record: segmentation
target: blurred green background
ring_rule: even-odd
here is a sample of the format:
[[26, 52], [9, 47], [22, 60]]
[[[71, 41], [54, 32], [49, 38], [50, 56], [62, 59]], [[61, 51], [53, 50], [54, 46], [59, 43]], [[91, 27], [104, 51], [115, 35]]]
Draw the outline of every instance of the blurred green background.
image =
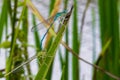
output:
[[[0, 38], [0, 80], [57, 80], [120, 80], [120, 48], [119, 43], [120, 11], [120, 0], [43, 0], [21, 0], [0, 0]], [[42, 37], [45, 33], [44, 29], [34, 32], [31, 32], [31, 28], [41, 22], [53, 16], [57, 13], [67, 9], [69, 13], [72, 6], [73, 4], [73, 10], [71, 14], [70, 19], [65, 25], [62, 25], [62, 27], [66, 26], [64, 31], [56, 25], [54, 24], [53, 28], [49, 32], [45, 38], [43, 44], [43, 49], [40, 49], [40, 43]], [[23, 66], [6, 76], [5, 75], [16, 68], [16, 67], [29, 60], [33, 55], [38, 55], [35, 60], [29, 62]], [[44, 23], [44, 27], [49, 27], [50, 23]], [[59, 20], [56, 24], [60, 25], [61, 23]], [[55, 34], [53, 29], [58, 30]], [[65, 35], [59, 35], [63, 33]], [[42, 78], [39, 77], [42, 76]], [[44, 55], [45, 52], [45, 57]]]

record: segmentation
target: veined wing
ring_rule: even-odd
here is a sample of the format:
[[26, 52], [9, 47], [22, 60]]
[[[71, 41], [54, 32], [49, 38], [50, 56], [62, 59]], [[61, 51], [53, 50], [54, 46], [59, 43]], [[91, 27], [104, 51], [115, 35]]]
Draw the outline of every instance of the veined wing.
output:
[[32, 32], [37, 31], [41, 29], [43, 24], [50, 24], [54, 22], [54, 17], [55, 18], [57, 18], [55, 20], [62, 19], [60, 18], [64, 16], [62, 15], [58, 17], [58, 15], [53, 15], [55, 16], [52, 16], [46, 20], [41, 22], [34, 26], [33, 26], [31, 30]]
[[41, 29], [42, 29], [42, 25], [48, 23], [46, 24], [51, 24], [53, 21], [55, 16], [52, 16], [46, 20], [43, 21], [32, 27], [31, 30], [32, 32], [37, 31]]

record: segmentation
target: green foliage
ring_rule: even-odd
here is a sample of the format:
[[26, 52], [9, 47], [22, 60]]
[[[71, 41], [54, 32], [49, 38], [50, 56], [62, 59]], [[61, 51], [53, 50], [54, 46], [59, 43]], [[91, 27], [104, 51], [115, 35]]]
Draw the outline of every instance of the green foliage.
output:
[[[119, 43], [120, 45], [119, 40], [120, 42], [119, 37], [119, 28], [118, 11], [117, 7], [118, 8], [117, 4], [118, 0], [99, 0], [99, 7], [100, 21], [100, 25], [101, 39], [102, 47], [104, 47], [107, 41], [111, 38], [112, 38], [112, 39], [111, 43], [109, 47], [105, 53], [104, 56], [102, 56], [101, 60], [100, 60], [98, 65], [102, 67], [106, 70], [120, 77], [120, 67], [119, 58], [120, 54], [118, 53], [120, 53], [120, 49], [118, 48], [120, 48]], [[111, 77], [104, 74], [100, 72], [97, 72], [96, 74], [96, 78], [93, 80], [115, 80], [111, 78]]]
[[0, 44], [0, 48], [6, 48], [4, 49], [10, 48], [11, 44], [11, 42], [9, 41], [5, 41]]
[[[74, 11], [71, 15], [72, 11], [69, 14], [68, 12], [66, 18], [70, 18], [70, 16], [73, 15], [72, 22], [73, 23], [71, 32], [66, 28], [68, 21], [68, 20], [64, 22], [64, 24], [59, 30], [56, 34], [52, 28], [48, 31], [51, 35], [49, 39], [48, 37], [46, 40], [45, 46], [46, 50], [41, 50], [40, 47], [40, 41], [41, 37], [39, 36], [39, 32], [33, 32], [34, 36], [34, 38], [35, 46], [31, 45], [30, 40], [29, 38], [28, 40], [29, 33], [28, 35], [29, 29], [31, 30], [29, 19], [28, 15], [31, 15], [28, 12], [29, 8], [32, 12], [32, 25], [36, 25], [36, 17], [41, 21], [45, 20], [40, 13], [43, 10], [40, 10], [40, 12], [36, 9], [34, 4], [29, 0], [23, 0], [25, 1], [17, 0], [3, 0], [2, 5], [0, 16], [0, 48], [8, 51], [5, 52], [9, 53], [6, 57], [6, 65], [5, 69], [1, 69], [0, 72], [0, 78], [4, 78], [3, 77], [7, 80], [35, 80], [47, 80], [51, 80], [51, 77], [56, 74], [52, 73], [53, 66], [53, 62], [56, 54], [56, 51], [59, 50], [59, 55], [61, 66], [61, 80], [69, 80], [69, 73], [70, 73], [69, 69], [71, 69], [72, 71], [72, 80], [78, 80], [80, 79], [79, 74], [80, 74], [79, 69], [80, 69], [79, 64], [79, 60], [81, 60], [86, 63], [96, 68], [94, 70], [93, 80], [108, 80], [119, 79], [120, 75], [120, 64], [119, 55], [120, 57], [119, 35], [120, 33], [119, 28], [120, 22], [119, 24], [118, 10], [119, 6], [118, 5], [118, 0], [99, 0], [100, 25], [101, 39], [102, 49], [100, 54], [97, 60], [94, 65], [83, 59], [78, 56], [80, 52], [81, 43], [82, 37], [82, 32], [84, 24], [85, 16], [91, 0], [88, 0], [86, 4], [85, 8], [83, 12], [80, 30], [79, 31], [78, 20], [78, 7], [77, 0], [73, 0], [74, 7]], [[58, 12], [60, 8], [59, 6], [61, 2], [62, 1], [56, 0], [50, 0], [49, 12], [48, 14], [54, 15]], [[35, 75], [33, 75], [31, 69], [31, 64], [27, 64], [34, 59], [37, 58], [38, 66], [38, 73]], [[93, 11], [92, 17], [93, 33], [93, 37], [95, 34], [95, 11]], [[29, 60], [29, 55], [28, 53], [32, 54], [32, 53], [28, 51], [28, 47], [32, 47], [35, 51], [35, 56], [34, 56], [30, 59]], [[69, 0], [64, 0], [64, 9], [69, 9], [68, 6]], [[58, 49], [58, 47], [61, 43], [64, 47], [65, 51], [62, 51], [62, 47]], [[69, 52], [73, 53], [72, 59], [69, 59]], [[65, 37], [65, 43], [62, 39], [64, 32], [66, 32]], [[50, 24], [46, 22], [44, 25], [48, 28]], [[69, 39], [69, 33], [72, 33], [72, 39]], [[72, 49], [68, 46], [69, 42], [73, 42], [69, 44], [72, 45]], [[69, 63], [72, 64], [72, 69], [69, 65]], [[95, 38], [92, 43], [95, 44]], [[9, 30], [10, 28], [11, 32], [8, 34]], [[94, 46], [93, 51], [96, 50]], [[65, 52], [64, 56], [61, 55]], [[3, 36], [5, 36], [5, 40], [4, 38]], [[5, 33], [6, 35], [2, 34]], [[69, 29], [69, 24], [68, 27]]]
[[[38, 49], [38, 50], [35, 51], [39, 51], [40, 50], [39, 46], [40, 48], [40, 41], [39, 37], [38, 32], [35, 31], [34, 34], [35, 44]], [[33, 22], [32, 20], [34, 26], [35, 24], [36, 26], [35, 16], [33, 15], [32, 14], [32, 18]]]
[[4, 29], [4, 25], [7, 24], [7, 20], [8, 12], [8, 0], [4, 0], [3, 3], [2, 9], [0, 17], [0, 43], [2, 39], [2, 35], [4, 34], [2, 34]]
[[[73, 36], [72, 41], [73, 45], [72, 43], [73, 49], [76, 53], [78, 53], [79, 56], [79, 44], [78, 31], [78, 25], [77, 12], [78, 8], [77, 10], [77, 0], [74, 0], [74, 7], [73, 18], [73, 22], [72, 31], [73, 29], [72, 33], [73, 31], [72, 38]], [[73, 80], [79, 80], [79, 64], [78, 59], [74, 56], [73, 55], [72, 62], [72, 76]]]

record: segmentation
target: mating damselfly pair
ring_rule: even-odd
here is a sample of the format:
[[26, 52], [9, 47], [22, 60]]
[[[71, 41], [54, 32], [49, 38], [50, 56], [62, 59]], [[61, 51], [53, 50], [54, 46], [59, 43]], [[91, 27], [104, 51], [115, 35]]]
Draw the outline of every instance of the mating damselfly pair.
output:
[[[47, 21], [50, 25], [46, 32], [44, 34], [40, 42], [40, 47], [42, 50], [42, 43], [46, 35], [49, 31], [51, 27], [52, 27], [56, 20], [60, 20], [60, 24], [62, 24], [62, 22], [65, 18], [67, 13], [67, 10], [64, 10], [64, 11], [56, 13], [56, 15], [51, 17], [46, 20], [45, 21], [46, 23]], [[15, 68], [9, 72], [4, 75], [7, 76], [13, 73], [17, 72], [18, 69], [23, 68], [21, 67], [27, 64], [37, 57], [40, 57], [44, 55], [45, 56], [44, 54], [46, 53], [41, 51], [42, 52], [38, 53], [38, 55], [35, 55], [25, 62], [23, 63], [19, 66]], [[42, 22], [32, 27], [31, 31], [33, 32], [36, 31], [40, 30], [40, 26], [43, 22], [44, 24], [44, 21]], [[51, 21], [48, 20], [53, 20]], [[50, 22], [52, 23], [49, 23]]]

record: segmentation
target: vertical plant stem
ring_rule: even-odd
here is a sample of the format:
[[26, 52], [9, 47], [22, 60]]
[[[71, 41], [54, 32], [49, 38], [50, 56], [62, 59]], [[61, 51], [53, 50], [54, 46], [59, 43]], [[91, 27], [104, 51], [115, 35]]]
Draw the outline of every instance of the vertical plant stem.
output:
[[[11, 14], [12, 16], [11, 18], [12, 18], [12, 21], [11, 22], [12, 22], [12, 39], [11, 39], [11, 50], [10, 50], [10, 56], [9, 56], [9, 60], [10, 61], [9, 64], [7, 64], [7, 66], [6, 67], [8, 67], [6, 70], [7, 73], [12, 69], [12, 63], [13, 63], [13, 60], [12, 60], [13, 58], [12, 58], [14, 54], [14, 49], [13, 49], [14, 47], [13, 46], [15, 46], [16, 41], [14, 42], [14, 39], [15, 39], [15, 24], [16, 24], [17, 4], [18, 3], [18, 0], [14, 0], [14, 12], [13, 12], [13, 15]], [[7, 80], [9, 80], [12, 79], [12, 76], [11, 75], [10, 76], [6, 77]], [[13, 53], [12, 50], [13, 50]], [[7, 62], [8, 63], [8, 61]], [[11, 13], [11, 12], [10, 12]], [[13, 66], [14, 66], [14, 65]]]
[[2, 35], [3, 32], [4, 26], [5, 25], [7, 21], [8, 9], [8, 0], [4, 0], [3, 2], [2, 9], [2, 13], [0, 15], [0, 44], [1, 42], [3, 33]]
[[[69, 75], [68, 77], [69, 73], [69, 65], [68, 67], [69, 63], [69, 59], [68, 61], [69, 57], [69, 53], [67, 49], [65, 49], [65, 62], [64, 63], [66, 64], [62, 65], [66, 67], [63, 67], [64, 72], [63, 76], [64, 74], [63, 78], [64, 77], [63, 79], [65, 80], [69, 80]], [[68, 28], [66, 28], [65, 37], [67, 46], [69, 42], [69, 36], [68, 38], [69, 31], [68, 33]], [[64, 10], [68, 9], [67, 8], [68, 2], [68, 0], [64, 0]], [[61, 51], [61, 53], [62, 53], [62, 52]]]
[[[74, 6], [73, 19], [73, 24], [72, 31], [73, 29], [72, 33], [73, 31], [72, 38], [72, 44], [73, 42], [72, 46], [74, 47], [72, 47], [75, 52], [79, 54], [79, 46], [78, 33], [78, 25], [77, 12], [77, 0], [74, 0]], [[78, 59], [74, 56], [72, 56], [72, 80], [79, 80], [79, 64]]]
[[[23, 21], [22, 30], [24, 33], [24, 40], [23, 40], [27, 45], [28, 41], [28, 11], [27, 6], [25, 9]], [[24, 47], [24, 51], [25, 61], [27, 61], [29, 57], [28, 54], [28, 50], [27, 46], [22, 46]], [[28, 75], [32, 75], [30, 67], [29, 63], [28, 65], [27, 63], [26, 67]], [[30, 78], [29, 76], [29, 80], [32, 80], [31, 76]], [[24, 44], [23, 42], [22, 44]]]
[[[34, 39], [37, 50], [36, 48], [36, 52], [40, 51], [40, 40], [39, 35], [37, 31], [35, 31], [34, 34]], [[33, 26], [37, 24], [36, 23], [35, 17], [32, 13], [32, 22]]]
[[[118, 11], [118, 5], [117, 7], [118, 0], [99, 0], [99, 9], [100, 19], [100, 23], [101, 41], [102, 47], [104, 47], [109, 38], [113, 38], [112, 39], [111, 43], [107, 51], [106, 52], [106, 53], [99, 62], [99, 64], [98, 65], [102, 67], [106, 70], [116, 75], [116, 76], [120, 76], [120, 67], [119, 58], [120, 54], [118, 53], [120, 53], [120, 49], [118, 48], [120, 48], [119, 44], [120, 46], [119, 33], [119, 26]], [[113, 80], [112, 78], [99, 72], [97, 72], [96, 79], [99, 80]]]
[[[25, 1], [24, 5], [20, 18], [17, 28], [15, 32], [15, 35], [13, 36], [15, 36], [13, 40], [13, 42], [11, 48], [10, 55], [7, 61], [6, 66], [6, 73], [10, 72], [12, 68], [11, 69], [12, 65], [13, 58], [12, 58], [14, 54], [14, 52], [16, 41], [17, 36], [20, 25], [24, 12], [25, 11], [26, 1]], [[10, 75], [5, 78], [8, 80], [10, 80]]]

